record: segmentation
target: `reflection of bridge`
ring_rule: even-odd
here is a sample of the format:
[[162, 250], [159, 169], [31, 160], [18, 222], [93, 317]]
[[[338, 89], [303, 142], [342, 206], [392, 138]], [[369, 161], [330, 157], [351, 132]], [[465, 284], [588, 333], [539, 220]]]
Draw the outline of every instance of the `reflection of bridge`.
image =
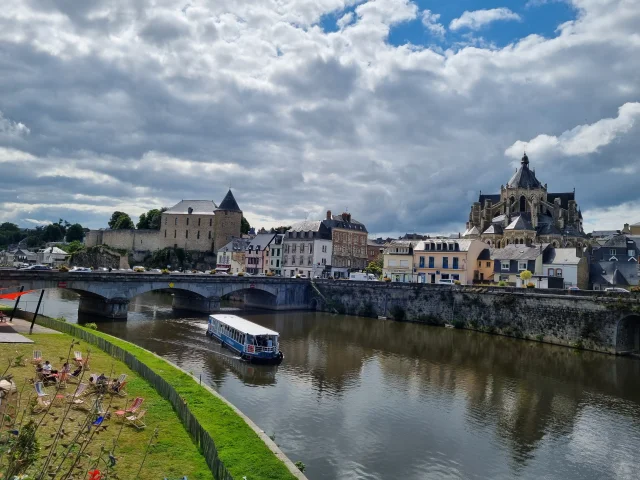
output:
[[21, 286], [26, 290], [36, 290], [56, 288], [64, 288], [80, 294], [79, 312], [111, 318], [126, 319], [129, 301], [136, 296], [146, 292], [158, 290], [170, 290], [173, 294], [173, 308], [207, 313], [219, 310], [220, 299], [231, 294], [243, 295], [246, 306], [278, 310], [309, 308], [310, 302], [309, 283], [305, 280], [264, 277], [232, 277], [186, 274], [167, 275], [142, 273], [121, 274], [117, 273], [66, 273], [51, 271], [0, 271], [0, 289], [18, 290]]

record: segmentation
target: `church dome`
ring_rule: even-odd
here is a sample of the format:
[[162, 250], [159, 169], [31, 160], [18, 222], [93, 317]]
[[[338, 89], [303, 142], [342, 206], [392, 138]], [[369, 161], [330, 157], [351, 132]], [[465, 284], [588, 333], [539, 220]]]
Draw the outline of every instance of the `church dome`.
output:
[[529, 188], [533, 189], [538, 188], [542, 188], [542, 184], [537, 179], [534, 172], [529, 169], [529, 161], [528, 157], [525, 153], [521, 161], [521, 166], [512, 177], [507, 184], [507, 188]]

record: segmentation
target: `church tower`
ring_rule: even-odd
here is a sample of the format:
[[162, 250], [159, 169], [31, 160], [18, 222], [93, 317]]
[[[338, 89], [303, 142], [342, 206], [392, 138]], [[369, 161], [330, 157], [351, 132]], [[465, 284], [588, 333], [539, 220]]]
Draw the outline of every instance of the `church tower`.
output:
[[214, 224], [214, 236], [213, 251], [217, 253], [219, 249], [231, 241], [232, 237], [241, 238], [241, 225], [242, 213], [230, 189], [229, 190], [223, 200], [215, 211]]

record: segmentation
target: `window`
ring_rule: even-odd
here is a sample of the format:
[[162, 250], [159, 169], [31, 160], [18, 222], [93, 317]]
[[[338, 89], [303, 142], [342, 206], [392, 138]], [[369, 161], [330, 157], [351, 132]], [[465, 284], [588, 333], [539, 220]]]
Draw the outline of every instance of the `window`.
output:
[[491, 267], [491, 262], [486, 262], [486, 267], [489, 267], [487, 268]]
[[548, 275], [549, 277], [553, 277], [555, 274], [555, 269], [553, 268], [549, 268], [548, 271]]
[[527, 262], [525, 261], [519, 261], [518, 264], [518, 271], [522, 271], [527, 270]]
[[452, 274], [452, 280], [457, 281], [459, 281], [460, 277], [459, 274]]
[[167, 235], [167, 232], [165, 228], [164, 232], [164, 236], [166, 239]]
[[442, 250], [442, 244], [438, 243], [437, 246], [437, 248], [435, 248], [439, 251]]
[[458, 257], [453, 257], [453, 269], [458, 269], [459, 267], [459, 261]]
[[556, 277], [561, 277], [563, 276], [563, 272], [562, 269], [557, 268], [555, 274], [556, 272]]
[[448, 267], [448, 257], [443, 257], [442, 260], [442, 267], [443, 269], [447, 269]]
[[616, 255], [616, 249], [610, 249], [610, 255]]
[[186, 220], [186, 224], [188, 227], [189, 223], [189, 217], [187, 217]]
[[397, 266], [397, 260], [389, 260], [388, 263], [389, 266], [395, 266], [393, 267]]
[[441, 277], [442, 280], [446, 280], [450, 279], [450, 275], [448, 274], [442, 274]]
[[174, 238], [178, 237], [177, 236], [177, 230], [174, 230]]
[[212, 226], [212, 218], [210, 218], [210, 221], [209, 226]]
[[406, 267], [410, 266], [408, 264], [408, 260], [400, 260], [400, 267]]
[[188, 230], [185, 232], [186, 236], [185, 238], [188, 238], [189, 234], [189, 231]]
[[165, 217], [165, 225], [167, 225], [168, 217]]
[[197, 239], [200, 239], [200, 233], [201, 232], [197, 231]]
[[502, 271], [509, 271], [510, 269], [510, 261], [508, 260], [502, 260], [504, 261], [500, 261]]
[[321, 264], [324, 265], [326, 265], [326, 259], [324, 258], [321, 259]]
[[313, 244], [309, 244], [309, 253], [312, 254], [313, 252]]
[[327, 247], [328, 246], [324, 245], [322, 247], [322, 252], [325, 253], [327, 252]]
[[174, 220], [175, 223], [173, 224], [177, 225], [178, 223], [178, 219], [176, 216]]
[[292, 253], [296, 253], [296, 244], [293, 244], [292, 247]]
[[454, 244], [449, 244], [448, 246], [448, 250], [450, 251], [454, 251], [455, 248]]
[[482, 262], [480, 261], [478, 261], [478, 268], [481, 268], [482, 266]]
[[198, 226], [202, 225], [201, 224], [201, 218], [198, 218]]
[[310, 255], [308, 258], [308, 264], [309, 266], [312, 265], [312, 258]]
[[419, 261], [419, 268], [424, 268], [425, 264], [425, 258], [424, 256], [420, 256]]
[[212, 237], [212, 233], [210, 230], [208, 233], [208, 238], [211, 239]]
[[304, 259], [302, 255], [299, 258], [299, 264], [302, 265], [304, 264]]
[[628, 249], [628, 256], [631, 257], [635, 257], [635, 250], [630, 249], [629, 251]]
[[428, 259], [428, 267], [431, 268], [435, 268], [435, 257], [431, 256]]

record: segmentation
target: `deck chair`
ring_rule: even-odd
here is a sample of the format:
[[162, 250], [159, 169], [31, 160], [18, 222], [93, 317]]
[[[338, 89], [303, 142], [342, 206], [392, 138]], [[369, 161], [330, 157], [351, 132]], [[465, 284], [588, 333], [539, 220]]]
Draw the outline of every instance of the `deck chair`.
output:
[[77, 366], [82, 366], [84, 362], [82, 356], [82, 352], [78, 351], [74, 351], [74, 360]]
[[85, 383], [81, 383], [73, 394], [69, 394], [66, 396], [67, 402], [72, 404], [72, 408], [73, 407], [87, 406], [84, 398], [82, 398], [88, 386], [89, 385]]
[[112, 389], [111, 392], [120, 396], [125, 397], [127, 396], [127, 393], [124, 387], [126, 386], [127, 382], [128, 381], [124, 381], [116, 388], [118, 389]]
[[124, 410], [118, 410], [113, 413], [118, 418], [124, 420], [127, 414], [135, 413], [140, 407], [145, 400], [141, 397], [136, 397], [133, 401], [130, 407], [129, 407]]
[[41, 413], [49, 408], [53, 400], [48, 400], [43, 397], [39, 396], [38, 395], [36, 404], [32, 407], [32, 412], [35, 414]]
[[146, 414], [146, 410], [140, 410], [140, 411], [129, 416], [125, 417], [127, 424], [131, 425], [138, 429], [142, 429], [146, 427], [146, 425], [143, 420], [143, 418]]
[[31, 362], [34, 365], [36, 365], [42, 361], [42, 355], [41, 351], [35, 350], [33, 352], [33, 356]]
[[58, 388], [62, 389], [66, 388], [68, 379], [70, 374], [64, 371], [61, 371], [56, 378]]

